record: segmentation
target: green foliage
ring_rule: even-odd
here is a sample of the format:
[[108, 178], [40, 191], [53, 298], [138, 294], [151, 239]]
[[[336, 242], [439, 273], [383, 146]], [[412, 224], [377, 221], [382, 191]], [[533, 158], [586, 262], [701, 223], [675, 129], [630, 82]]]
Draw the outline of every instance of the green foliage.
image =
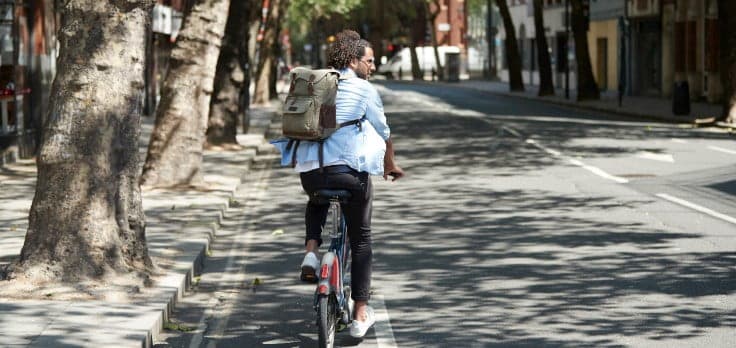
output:
[[329, 19], [337, 16], [345, 18], [349, 17], [350, 13], [356, 9], [364, 5], [365, 0], [292, 0], [289, 4], [287, 15], [287, 27], [289, 28], [292, 44], [298, 47], [309, 41], [308, 35], [313, 31], [312, 27], [317, 19]]
[[335, 14], [346, 15], [351, 11], [363, 4], [364, 0], [292, 0], [289, 9], [289, 15], [290, 22], [298, 27], [302, 24], [309, 23], [313, 20], [319, 18], [329, 18]]
[[487, 0], [466, 0], [466, 4], [465, 5], [467, 13], [479, 13], [485, 8], [487, 4]]
[[194, 331], [195, 329], [196, 328], [187, 326], [177, 323], [173, 322], [169, 321], [169, 322], [164, 323], [163, 328], [167, 330], [173, 331], [188, 332]]

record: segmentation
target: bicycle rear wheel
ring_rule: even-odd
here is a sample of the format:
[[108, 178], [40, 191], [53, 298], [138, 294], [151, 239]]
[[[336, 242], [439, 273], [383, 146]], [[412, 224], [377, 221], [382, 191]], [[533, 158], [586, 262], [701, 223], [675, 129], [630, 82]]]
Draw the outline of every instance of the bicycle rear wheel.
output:
[[332, 348], [334, 345], [337, 321], [338, 320], [337, 313], [337, 301], [334, 295], [319, 295], [318, 302], [318, 318], [317, 322], [319, 337], [319, 347]]

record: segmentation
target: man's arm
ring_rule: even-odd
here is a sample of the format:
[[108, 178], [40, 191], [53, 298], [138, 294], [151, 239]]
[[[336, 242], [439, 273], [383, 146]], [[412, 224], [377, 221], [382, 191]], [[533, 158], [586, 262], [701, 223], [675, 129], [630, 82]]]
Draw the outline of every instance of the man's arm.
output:
[[383, 176], [385, 180], [388, 180], [388, 176], [392, 176], [392, 181], [396, 181], [404, 176], [404, 172], [399, 166], [395, 164], [394, 157], [394, 152], [392, 142], [390, 138], [386, 142], [386, 152], [384, 158], [384, 174]]

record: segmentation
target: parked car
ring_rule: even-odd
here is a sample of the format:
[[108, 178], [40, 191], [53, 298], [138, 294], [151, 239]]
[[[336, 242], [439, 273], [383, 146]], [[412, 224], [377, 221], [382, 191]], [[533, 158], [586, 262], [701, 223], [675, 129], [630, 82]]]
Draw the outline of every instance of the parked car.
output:
[[[384, 75], [390, 79], [400, 79], [411, 76], [411, 59], [410, 48], [407, 47], [402, 49], [393, 56], [385, 63], [378, 68], [377, 73]], [[425, 73], [430, 73], [436, 69], [436, 64], [433, 46], [424, 46], [416, 48], [419, 66], [420, 70]], [[445, 62], [445, 53], [460, 53], [459, 47], [454, 46], [438, 46], [440, 64], [444, 66]]]

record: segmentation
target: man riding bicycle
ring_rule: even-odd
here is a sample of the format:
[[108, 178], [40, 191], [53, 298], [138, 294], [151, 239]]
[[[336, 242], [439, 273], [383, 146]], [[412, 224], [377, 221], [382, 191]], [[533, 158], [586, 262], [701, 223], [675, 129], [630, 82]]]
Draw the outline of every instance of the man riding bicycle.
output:
[[[372, 259], [371, 236], [372, 186], [370, 175], [383, 175], [385, 180], [392, 175], [394, 181], [404, 176], [404, 172], [394, 161], [394, 153], [389, 129], [378, 92], [367, 80], [376, 69], [372, 46], [355, 31], [345, 30], [336, 35], [336, 39], [328, 50], [328, 66], [339, 71], [340, 77], [335, 104], [338, 124], [354, 120], [360, 120], [358, 124], [341, 128], [324, 141], [322, 158], [324, 167], [320, 168], [319, 143], [303, 141], [296, 151], [295, 171], [299, 172], [303, 189], [310, 195], [319, 189], [341, 189], [351, 191], [351, 200], [342, 207], [347, 223], [352, 258], [351, 279], [352, 298], [355, 302], [354, 319], [350, 328], [351, 336], [359, 338], [364, 336], [367, 331], [375, 322], [373, 311], [369, 305]], [[308, 201], [305, 214], [306, 236], [305, 240], [306, 254], [301, 266], [301, 279], [308, 281], [316, 281], [316, 272], [320, 264], [317, 254], [319, 247], [322, 243], [321, 232], [327, 216], [329, 205]], [[286, 157], [290, 151], [282, 151]]]

